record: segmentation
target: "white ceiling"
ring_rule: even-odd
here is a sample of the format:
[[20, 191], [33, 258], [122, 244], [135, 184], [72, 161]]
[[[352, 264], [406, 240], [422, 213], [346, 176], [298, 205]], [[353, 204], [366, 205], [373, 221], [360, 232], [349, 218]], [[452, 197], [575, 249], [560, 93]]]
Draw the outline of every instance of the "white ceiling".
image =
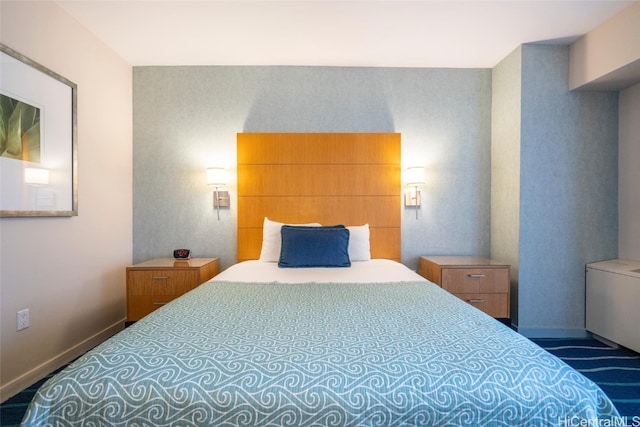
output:
[[522, 43], [537, 42], [569, 44], [630, 5], [635, 1], [597, 0], [506, 0], [498, 1], [476, 0], [442, 0], [402, 1], [392, 0], [320, 1], [306, 0], [278, 1], [264, 0], [260, 1], [120, 0], [88, 0], [78, 1], [60, 0], [56, 2], [133, 66], [154, 65], [306, 65], [339, 66], [440, 67], [492, 67]]

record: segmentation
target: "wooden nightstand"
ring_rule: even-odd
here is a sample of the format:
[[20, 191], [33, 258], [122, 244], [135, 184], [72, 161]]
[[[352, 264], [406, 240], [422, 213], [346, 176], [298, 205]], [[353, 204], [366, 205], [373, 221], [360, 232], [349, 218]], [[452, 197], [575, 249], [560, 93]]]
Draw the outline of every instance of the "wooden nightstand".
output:
[[126, 267], [127, 305], [127, 321], [136, 321], [163, 305], [205, 282], [219, 273], [219, 260], [215, 258], [195, 258], [187, 260], [178, 260], [171, 258], [158, 258]]
[[431, 256], [427, 257], [420, 257], [418, 274], [439, 285], [444, 289], [486, 313], [497, 318], [510, 318], [510, 266], [493, 260], [474, 257], [448, 256]]

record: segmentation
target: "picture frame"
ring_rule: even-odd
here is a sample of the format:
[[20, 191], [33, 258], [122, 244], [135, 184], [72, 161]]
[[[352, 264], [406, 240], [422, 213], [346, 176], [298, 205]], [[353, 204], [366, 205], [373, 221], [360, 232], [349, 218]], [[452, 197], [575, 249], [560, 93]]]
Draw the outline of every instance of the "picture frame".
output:
[[0, 140], [0, 217], [69, 217], [78, 215], [78, 194], [77, 85], [27, 57], [0, 43]]

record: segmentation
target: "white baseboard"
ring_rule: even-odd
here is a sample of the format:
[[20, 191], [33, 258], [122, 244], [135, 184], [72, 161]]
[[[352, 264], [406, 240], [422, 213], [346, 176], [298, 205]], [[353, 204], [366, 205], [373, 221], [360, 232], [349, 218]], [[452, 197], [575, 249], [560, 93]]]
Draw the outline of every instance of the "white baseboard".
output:
[[15, 379], [0, 387], [0, 403], [12, 397], [20, 392], [48, 375], [52, 372], [70, 362], [92, 348], [124, 329], [124, 318], [71, 348], [45, 362]]

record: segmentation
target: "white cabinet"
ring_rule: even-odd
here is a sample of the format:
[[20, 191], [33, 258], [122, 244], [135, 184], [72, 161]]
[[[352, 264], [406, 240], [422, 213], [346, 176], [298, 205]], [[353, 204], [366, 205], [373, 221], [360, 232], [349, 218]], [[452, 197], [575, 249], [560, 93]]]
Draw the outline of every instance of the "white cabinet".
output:
[[592, 333], [640, 353], [640, 261], [611, 260], [587, 264], [586, 275], [586, 329]]

